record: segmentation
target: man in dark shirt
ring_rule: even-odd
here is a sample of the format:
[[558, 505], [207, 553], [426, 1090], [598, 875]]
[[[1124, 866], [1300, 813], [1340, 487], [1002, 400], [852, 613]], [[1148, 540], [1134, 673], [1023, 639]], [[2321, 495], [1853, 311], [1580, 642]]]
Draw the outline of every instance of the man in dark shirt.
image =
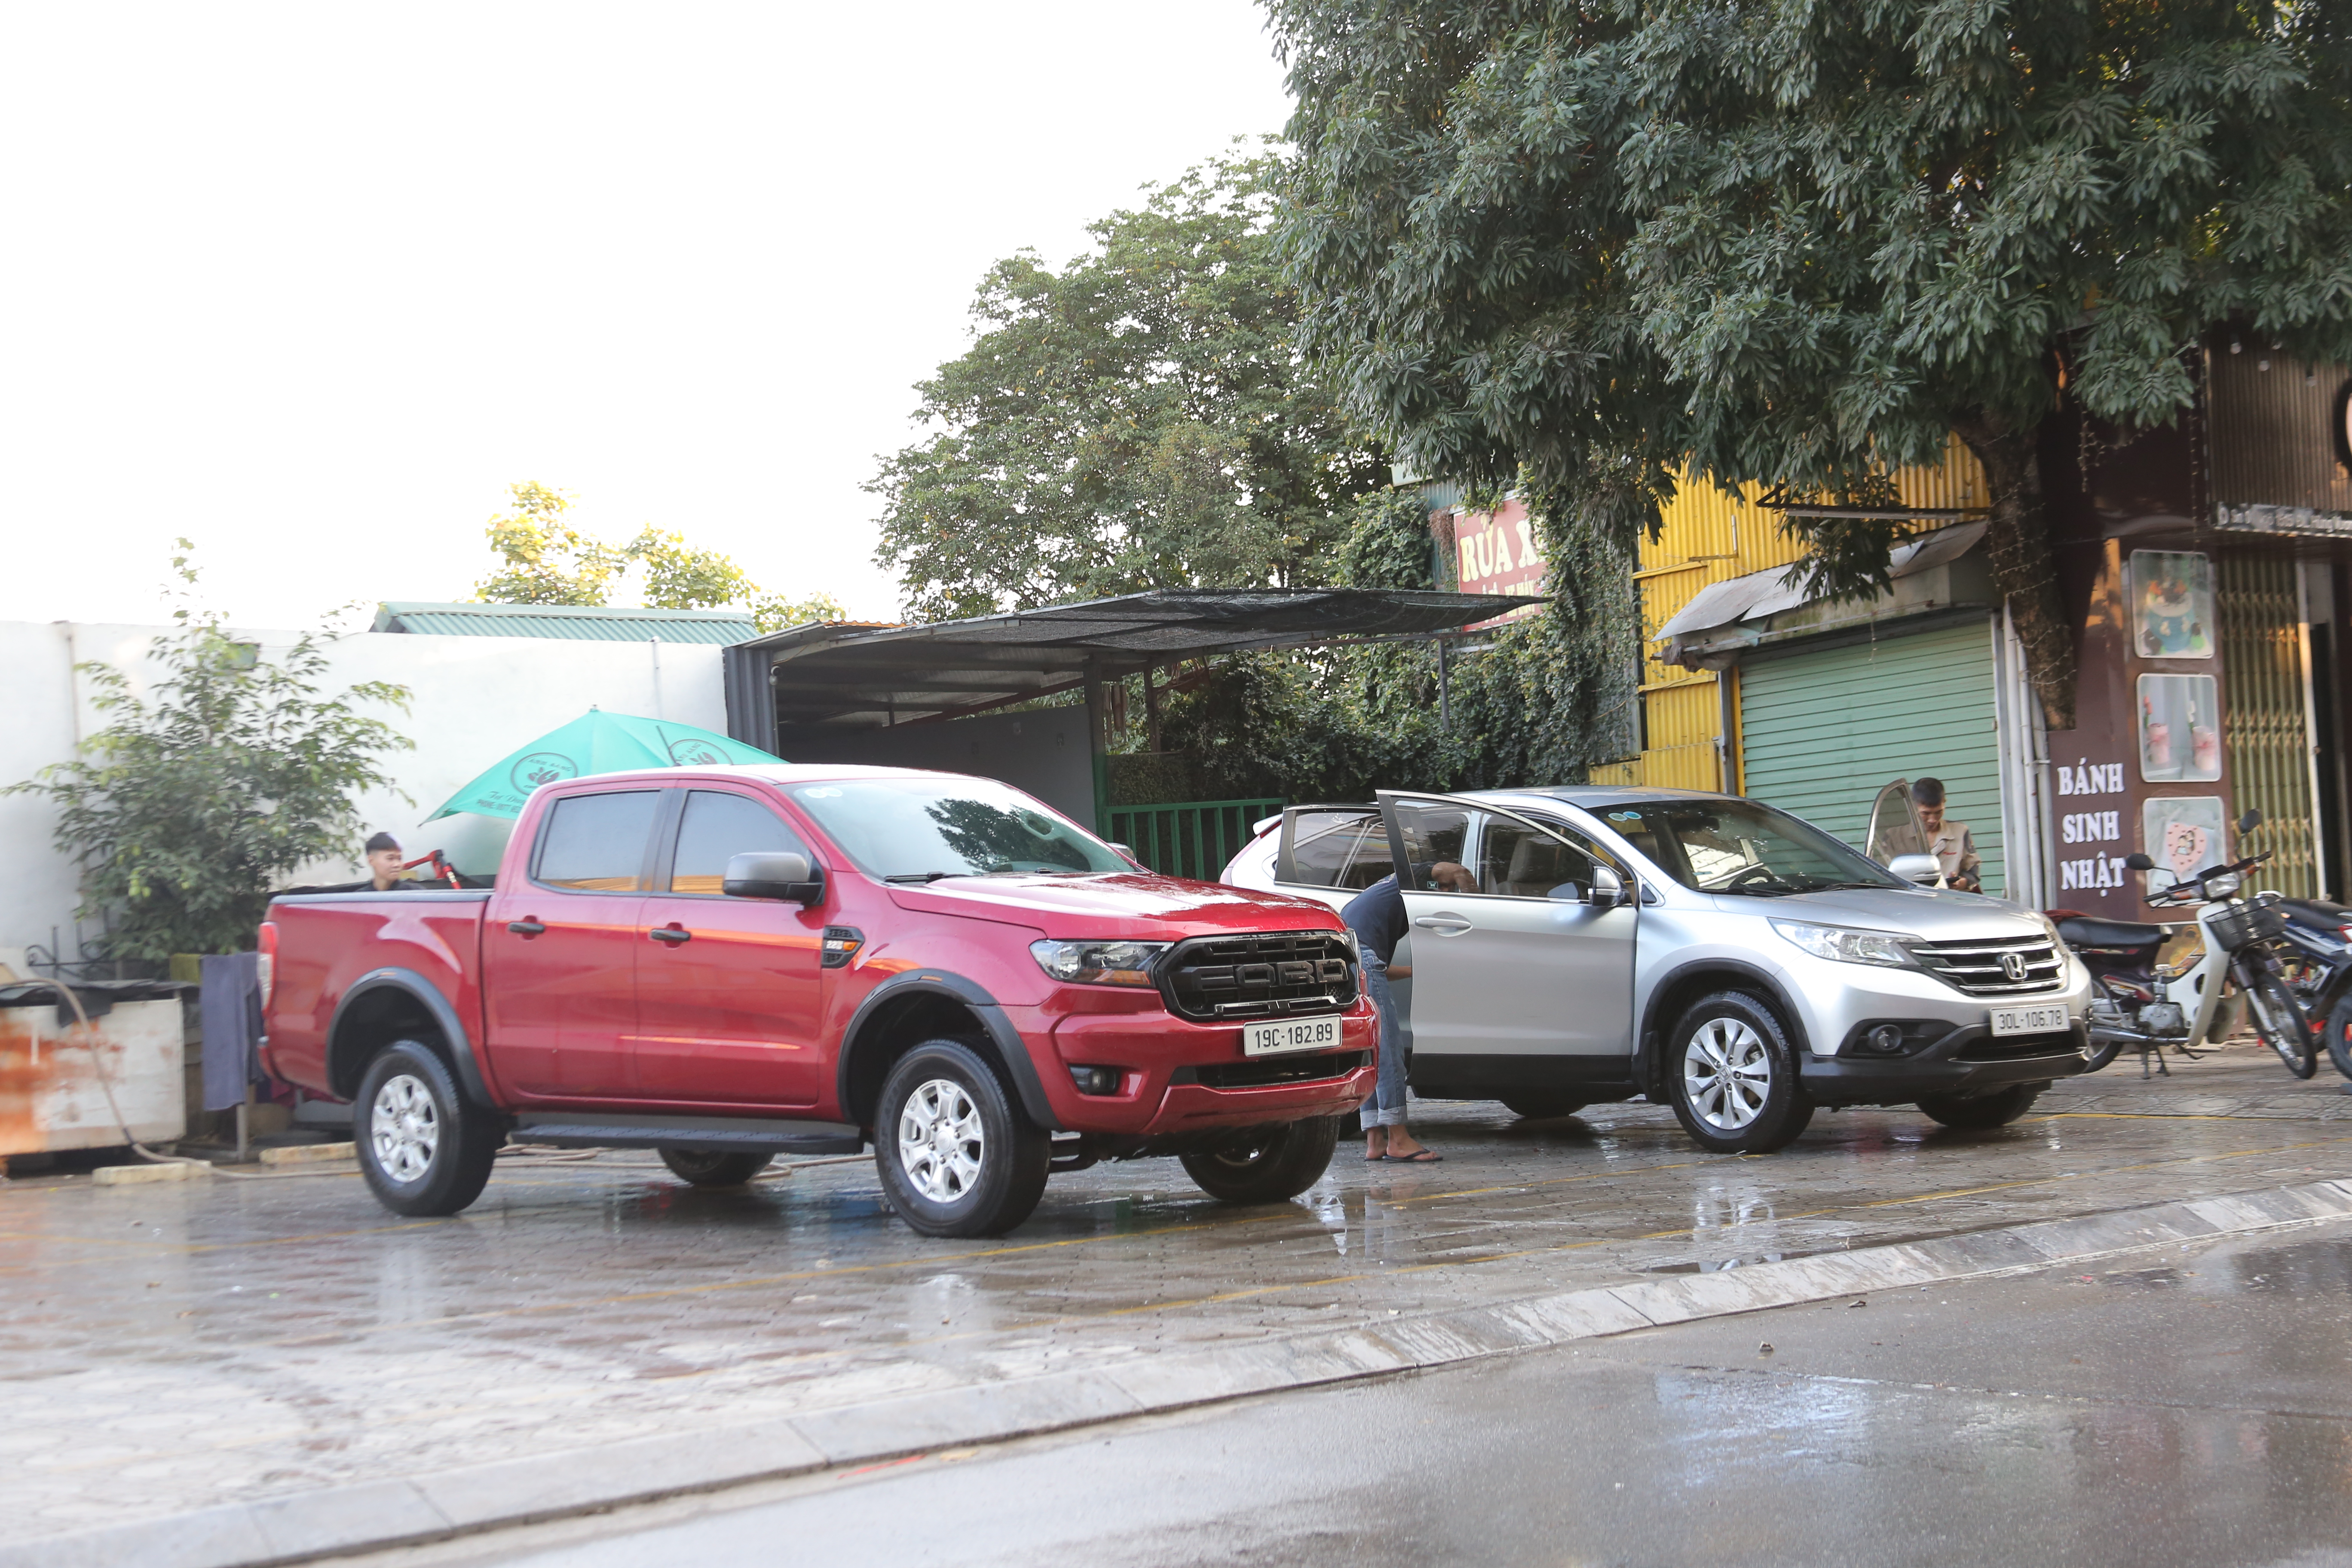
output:
[[[1390, 978], [1411, 978], [1410, 966], [1391, 967], [1397, 948], [1410, 926], [1398, 879], [1392, 875], [1366, 889], [1341, 910], [1342, 920], [1357, 936], [1365, 987], [1375, 1005], [1380, 1019], [1378, 1077], [1374, 1093], [1359, 1112], [1366, 1135], [1366, 1161], [1422, 1163], [1436, 1163], [1442, 1157], [1412, 1138], [1406, 1127], [1406, 1068], [1402, 1026], [1389, 985]], [[1444, 862], [1432, 868], [1433, 879], [1442, 886], [1457, 887], [1467, 873], [1458, 865]]]

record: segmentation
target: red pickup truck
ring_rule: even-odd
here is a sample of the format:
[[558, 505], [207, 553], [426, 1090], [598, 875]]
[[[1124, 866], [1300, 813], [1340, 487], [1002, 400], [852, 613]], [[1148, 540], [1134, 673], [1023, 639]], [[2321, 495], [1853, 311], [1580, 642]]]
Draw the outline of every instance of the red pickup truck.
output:
[[1340, 1117], [1370, 1092], [1376, 1025], [1359, 984], [1353, 942], [1328, 906], [1151, 873], [1024, 793], [991, 780], [901, 769], [776, 765], [675, 769], [590, 776], [542, 786], [525, 807], [491, 889], [281, 895], [262, 926], [268, 1068], [307, 1089], [352, 1102], [360, 1165], [380, 1201], [403, 1215], [447, 1215], [475, 1201], [503, 1143], [655, 1148], [680, 1178], [703, 1185], [747, 1182], [778, 1153], [855, 1152], [872, 1142], [887, 1201], [912, 1227], [934, 1237], [1001, 1235], [1034, 1211], [1048, 1174], [1109, 1160], [1175, 1154], [1203, 1190], [1228, 1202], [1284, 1201], [1313, 1184], [1329, 1163]]

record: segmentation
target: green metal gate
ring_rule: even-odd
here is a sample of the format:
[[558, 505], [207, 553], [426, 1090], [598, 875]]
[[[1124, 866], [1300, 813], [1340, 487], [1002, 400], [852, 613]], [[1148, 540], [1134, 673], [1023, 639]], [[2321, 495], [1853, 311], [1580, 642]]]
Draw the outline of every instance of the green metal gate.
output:
[[1975, 619], [1911, 633], [1881, 634], [1875, 641], [1757, 658], [1741, 668], [1740, 734], [1745, 794], [1800, 816], [1858, 847], [1864, 845], [1874, 795], [1891, 780], [1936, 776], [1947, 785], [1949, 818], [1970, 826], [1987, 893], [2005, 890], [1994, 647], [1989, 623]]
[[1284, 800], [1276, 798], [1109, 806], [1107, 810], [1108, 839], [1128, 846], [1147, 867], [1165, 874], [1203, 880], [1217, 880], [1228, 862], [1251, 840], [1252, 826], [1282, 811]]

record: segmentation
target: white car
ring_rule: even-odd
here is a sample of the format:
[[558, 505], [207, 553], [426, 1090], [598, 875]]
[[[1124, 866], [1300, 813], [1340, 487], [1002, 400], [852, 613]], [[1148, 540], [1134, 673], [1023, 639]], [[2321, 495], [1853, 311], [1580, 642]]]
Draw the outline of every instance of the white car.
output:
[[1423, 1098], [1496, 1099], [1522, 1115], [1565, 1115], [1591, 1103], [1646, 1097], [1670, 1104], [1691, 1136], [1711, 1150], [1756, 1153], [1785, 1146], [1822, 1106], [1911, 1103], [1949, 1127], [1987, 1128], [2017, 1119], [2052, 1080], [2084, 1071], [2089, 976], [2043, 918], [1981, 895], [1919, 888], [1803, 820], [1751, 799], [1682, 791], [1579, 786], [1446, 795], [1381, 794], [1376, 805], [1299, 805], [1269, 821], [1226, 868], [1225, 881], [1344, 904], [1385, 876], [1400, 877], [1410, 926], [1410, 963], [1411, 1085]]

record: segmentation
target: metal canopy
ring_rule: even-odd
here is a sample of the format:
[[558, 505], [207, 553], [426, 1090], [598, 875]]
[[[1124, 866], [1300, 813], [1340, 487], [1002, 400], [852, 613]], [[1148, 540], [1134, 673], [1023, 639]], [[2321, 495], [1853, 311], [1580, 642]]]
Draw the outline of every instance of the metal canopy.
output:
[[[1542, 599], [1537, 596], [1370, 589], [1164, 590], [1022, 612], [913, 626], [812, 624], [729, 648], [730, 731], [758, 745], [745, 724], [879, 726], [960, 717], [1177, 660], [1237, 651], [1446, 635]], [[754, 716], [746, 699], [763, 683], [773, 695], [765, 715]]]

